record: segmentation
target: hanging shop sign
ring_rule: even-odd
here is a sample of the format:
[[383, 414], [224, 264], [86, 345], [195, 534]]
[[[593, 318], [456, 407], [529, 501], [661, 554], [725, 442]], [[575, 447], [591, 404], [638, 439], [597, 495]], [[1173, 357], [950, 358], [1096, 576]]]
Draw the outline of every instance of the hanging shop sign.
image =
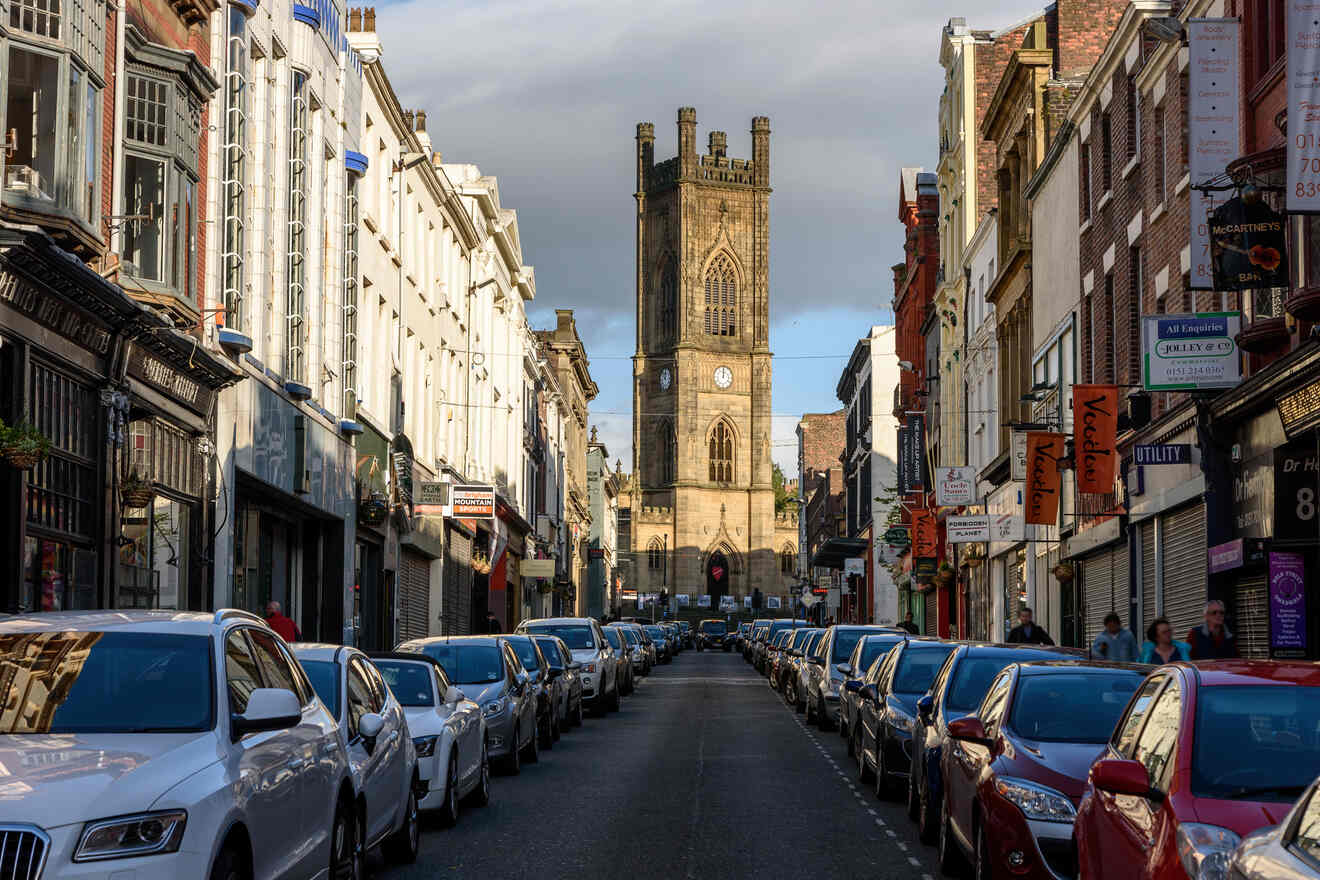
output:
[[914, 413], [908, 415], [906, 437], [909, 447], [909, 470], [908, 477], [910, 490], [917, 491], [924, 490], [925, 486], [924, 477], [926, 469], [925, 464], [925, 445], [924, 424], [922, 414]]
[[1146, 390], [1154, 391], [1220, 389], [1236, 387], [1241, 381], [1240, 358], [1235, 338], [1241, 329], [1241, 312], [1215, 312], [1206, 313], [1142, 316], [1143, 384]]
[[1237, 19], [1190, 19], [1186, 24], [1189, 58], [1188, 120], [1188, 166], [1191, 189], [1189, 244], [1191, 257], [1189, 289], [1222, 289], [1214, 278], [1209, 217], [1226, 199], [1223, 191], [1203, 191], [1196, 188], [1223, 174], [1224, 169], [1241, 154], [1239, 143], [1239, 41], [1240, 25]]
[[992, 514], [990, 518], [990, 540], [997, 543], [1008, 542], [1021, 542], [1025, 540], [1025, 522], [1023, 516], [1015, 513], [1002, 513], [1000, 514]]
[[455, 485], [452, 490], [452, 514], [453, 518], [493, 520], [495, 516], [495, 488], [490, 485]]
[[412, 472], [414, 459], [413, 448], [407, 436], [401, 433], [395, 436], [392, 446], [393, 447], [390, 458], [393, 470], [393, 477], [397, 503], [412, 511], [414, 485]]
[[1014, 429], [1011, 433], [1011, 470], [1010, 479], [1015, 482], [1025, 482], [1027, 471], [1027, 431]]
[[918, 557], [929, 557], [933, 558], [937, 556], [938, 544], [937, 524], [934, 516], [929, 510], [920, 509], [912, 511], [913, 554]]
[[142, 347], [135, 345], [128, 358], [127, 369], [129, 375], [165, 393], [194, 412], [205, 415], [210, 412], [216, 396], [216, 392], [162, 361]]
[[1215, 291], [1232, 291], [1285, 286], [1289, 285], [1289, 269], [1286, 257], [1286, 218], [1263, 201], [1259, 191], [1253, 187], [1240, 196], [1229, 199], [1210, 215], [1210, 228], [1213, 281]]
[[520, 565], [520, 572], [524, 578], [553, 578], [555, 574], [555, 559], [524, 559]]
[[888, 529], [884, 534], [884, 541], [888, 544], [898, 546], [905, 546], [911, 544], [911, 539], [908, 528], [901, 526], [895, 526]]
[[1286, 0], [1286, 23], [1283, 43], [1286, 47], [1287, 119], [1287, 182], [1286, 205], [1288, 213], [1320, 213], [1320, 111], [1320, 80], [1315, 73], [1320, 67], [1320, 29], [1313, 0]]
[[1187, 464], [1192, 463], [1191, 444], [1144, 444], [1133, 446], [1133, 465], [1140, 466]]
[[452, 483], [445, 481], [419, 481], [416, 486], [416, 492], [414, 508], [415, 515], [422, 517], [443, 517], [451, 514], [451, 495]]
[[1276, 657], [1306, 657], [1307, 631], [1304, 555], [1294, 552], [1269, 552], [1269, 591], [1271, 656]]
[[1029, 524], [1053, 526], [1057, 523], [1061, 477], [1058, 461], [1063, 455], [1066, 435], [1053, 432], [1029, 432], [1027, 436], [1027, 476], [1025, 488], [1025, 502], [1024, 521]]
[[965, 466], [935, 467], [935, 481], [936, 503], [940, 506], [964, 506], [973, 504], [975, 500], [975, 469]]
[[950, 517], [945, 520], [946, 534], [947, 541], [951, 543], [963, 543], [986, 542], [991, 540], [991, 515], [974, 515], [972, 516], [960, 516]]
[[932, 556], [930, 557], [921, 557], [916, 559], [913, 566], [913, 576], [919, 580], [933, 578], [937, 571], [937, 560]]
[[863, 576], [865, 573], [865, 558], [861, 557], [849, 558], [844, 560], [844, 574], [849, 576], [854, 575]]
[[1073, 389], [1073, 406], [1076, 436], [1076, 476], [1078, 492], [1090, 494], [1106, 494], [1114, 489], [1118, 456], [1116, 447], [1117, 429], [1118, 389], [1117, 385], [1075, 385]]

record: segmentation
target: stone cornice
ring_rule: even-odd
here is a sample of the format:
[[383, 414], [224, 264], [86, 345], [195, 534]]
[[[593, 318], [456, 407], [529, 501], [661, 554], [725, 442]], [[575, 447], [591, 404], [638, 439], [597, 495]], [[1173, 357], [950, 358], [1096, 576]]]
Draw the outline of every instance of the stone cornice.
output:
[[134, 61], [175, 74], [201, 101], [208, 101], [219, 88], [220, 83], [208, 65], [202, 63], [192, 51], [175, 49], [150, 42], [134, 25], [128, 24], [125, 30], [125, 49]]
[[1023, 48], [1015, 51], [999, 81], [996, 92], [987, 109], [981, 128], [982, 138], [994, 141], [999, 128], [1012, 104], [1012, 100], [1019, 89], [1019, 77], [1025, 78], [1025, 73], [1037, 68], [1049, 69], [1053, 63], [1053, 49], [1027, 49]]

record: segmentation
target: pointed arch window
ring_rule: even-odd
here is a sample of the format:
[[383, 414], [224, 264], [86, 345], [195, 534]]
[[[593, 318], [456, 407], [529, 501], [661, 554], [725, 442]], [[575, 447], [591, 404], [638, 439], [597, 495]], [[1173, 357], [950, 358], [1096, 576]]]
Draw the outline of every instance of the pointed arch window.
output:
[[711, 431], [709, 442], [709, 479], [713, 482], [728, 483], [734, 480], [734, 433], [726, 421], [720, 420]]
[[737, 286], [736, 275], [732, 261], [727, 254], [721, 253], [712, 262], [707, 270], [704, 283], [704, 332], [710, 335], [731, 337], [736, 335]]
[[676, 470], [677, 448], [675, 431], [671, 423], [665, 421], [659, 425], [659, 461], [657, 474], [661, 485], [670, 485], [676, 480]]
[[780, 558], [780, 565], [781, 573], [790, 575], [795, 573], [796, 565], [796, 554], [794, 548], [790, 545], [785, 545], [781, 551]]
[[662, 570], [664, 558], [664, 549], [662, 543], [659, 538], [653, 538], [648, 545], [648, 569], [652, 571]]
[[678, 277], [675, 257], [671, 256], [665, 260], [661, 273], [659, 294], [660, 338], [667, 342], [676, 342], [678, 322]]

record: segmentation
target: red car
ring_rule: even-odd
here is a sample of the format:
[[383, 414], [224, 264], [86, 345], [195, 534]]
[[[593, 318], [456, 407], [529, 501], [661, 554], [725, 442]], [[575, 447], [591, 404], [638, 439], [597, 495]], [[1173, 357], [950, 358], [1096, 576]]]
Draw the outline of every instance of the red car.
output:
[[973, 863], [977, 878], [1021, 878], [1051, 880], [1075, 876], [1075, 851], [1072, 839], [1076, 805], [1083, 795], [1088, 771], [1146, 673], [1146, 667], [1079, 661], [1049, 661], [1011, 664], [995, 678], [976, 713], [948, 723], [949, 743], [940, 755], [944, 787], [938, 839], [940, 868], [954, 875]]
[[1090, 769], [1090, 787], [1080, 806], [1075, 828], [1082, 877], [1219, 880], [1228, 876], [1228, 861], [1241, 836], [1281, 821], [1320, 770], [1320, 667], [1313, 663], [1273, 661], [1220, 661], [1160, 667], [1145, 680], [1117, 727], [1103, 755]]

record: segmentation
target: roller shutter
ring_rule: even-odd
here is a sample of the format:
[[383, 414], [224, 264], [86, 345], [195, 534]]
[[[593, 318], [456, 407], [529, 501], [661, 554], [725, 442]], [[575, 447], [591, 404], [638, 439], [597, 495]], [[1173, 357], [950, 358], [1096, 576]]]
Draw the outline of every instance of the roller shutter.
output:
[[1267, 577], [1262, 574], [1243, 578], [1236, 585], [1234, 596], [1234, 624], [1231, 628], [1236, 636], [1240, 654], [1243, 658], [1269, 659], [1270, 622], [1268, 599]]
[[472, 540], [467, 534], [457, 529], [449, 528], [447, 534], [442, 609], [442, 635], [458, 635], [467, 634], [470, 627], [472, 584], [471, 554]]
[[1140, 525], [1142, 608], [1141, 632], [1142, 634], [1159, 615], [1157, 609], [1157, 571], [1155, 563], [1155, 520], [1151, 519]]
[[938, 603], [939, 593], [938, 588], [934, 588], [925, 593], [925, 609], [924, 634], [933, 636], [938, 634]]
[[405, 549], [401, 555], [401, 564], [399, 580], [399, 641], [429, 636], [430, 604], [430, 560], [422, 555]]
[[1097, 633], [1103, 628], [1103, 618], [1112, 608], [1113, 557], [1111, 552], [1106, 549], [1082, 559], [1083, 595], [1085, 619], [1084, 645], [1090, 647]]
[[1190, 628], [1203, 622], [1204, 607], [1207, 597], [1207, 554], [1205, 509], [1203, 503], [1198, 502], [1165, 515], [1162, 519], [1163, 581], [1163, 615], [1169, 620], [1176, 638], [1183, 639]]

